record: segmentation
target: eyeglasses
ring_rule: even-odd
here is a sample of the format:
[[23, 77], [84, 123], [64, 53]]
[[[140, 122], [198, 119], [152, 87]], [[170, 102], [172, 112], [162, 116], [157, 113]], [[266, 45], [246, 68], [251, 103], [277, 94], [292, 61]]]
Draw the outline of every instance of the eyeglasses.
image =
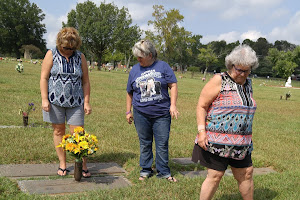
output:
[[63, 47], [64, 50], [75, 50], [75, 48]]
[[251, 69], [247, 70], [243, 70], [235, 67], [235, 65], [232, 65], [236, 71], [237, 73], [238, 71], [238, 74], [246, 73], [245, 74], [251, 73]]

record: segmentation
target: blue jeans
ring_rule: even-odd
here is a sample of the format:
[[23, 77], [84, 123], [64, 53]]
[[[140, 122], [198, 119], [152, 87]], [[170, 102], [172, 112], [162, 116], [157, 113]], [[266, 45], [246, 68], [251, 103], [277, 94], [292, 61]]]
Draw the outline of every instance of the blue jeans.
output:
[[167, 178], [171, 176], [170, 169], [168, 165], [169, 157], [168, 148], [169, 134], [170, 132], [171, 118], [170, 114], [155, 118], [150, 118], [133, 108], [134, 122], [139, 138], [140, 146], [140, 165], [143, 169], [139, 172], [141, 176], [149, 176], [153, 174], [153, 172], [151, 168], [153, 160], [153, 153], [152, 151], [153, 135], [155, 140], [156, 155], [155, 164], [156, 164], [157, 176], [159, 178]]

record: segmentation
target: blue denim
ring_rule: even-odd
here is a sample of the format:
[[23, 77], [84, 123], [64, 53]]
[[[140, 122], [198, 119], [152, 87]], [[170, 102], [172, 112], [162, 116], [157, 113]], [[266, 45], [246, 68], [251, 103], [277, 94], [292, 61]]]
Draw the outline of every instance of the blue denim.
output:
[[169, 159], [168, 145], [170, 129], [171, 122], [171, 118], [170, 114], [155, 118], [151, 118], [147, 116], [133, 108], [134, 122], [139, 138], [140, 146], [140, 165], [143, 169], [139, 172], [141, 176], [150, 176], [154, 173], [151, 168], [153, 161], [153, 151], [152, 153], [153, 135], [155, 140], [156, 155], [155, 164], [156, 164], [157, 176], [159, 178], [167, 178], [171, 176], [170, 169], [168, 165]]

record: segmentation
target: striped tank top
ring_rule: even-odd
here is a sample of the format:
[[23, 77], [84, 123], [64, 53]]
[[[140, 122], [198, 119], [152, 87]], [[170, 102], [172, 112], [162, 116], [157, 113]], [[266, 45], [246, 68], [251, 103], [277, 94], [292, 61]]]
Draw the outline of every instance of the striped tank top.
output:
[[252, 127], [254, 115], [256, 108], [256, 103], [253, 98], [252, 83], [251, 79], [246, 78], [246, 82], [243, 86], [238, 84], [226, 73], [221, 73], [222, 81], [220, 93], [208, 109], [206, 121], [206, 129], [209, 143], [208, 147], [208, 151], [221, 157], [230, 158], [238, 160], [244, 159], [248, 151], [250, 154], [253, 148], [252, 139]]

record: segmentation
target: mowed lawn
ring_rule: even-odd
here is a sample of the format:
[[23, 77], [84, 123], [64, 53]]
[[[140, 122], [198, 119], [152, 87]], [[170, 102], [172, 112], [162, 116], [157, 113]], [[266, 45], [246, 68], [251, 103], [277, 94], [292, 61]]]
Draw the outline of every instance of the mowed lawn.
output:
[[[128, 125], [125, 118], [125, 102], [128, 73], [121, 71], [104, 72], [95, 70], [90, 73], [92, 115], [86, 116], [85, 129], [88, 133], [95, 134], [99, 140], [99, 151], [89, 158], [89, 162], [116, 162], [128, 172], [126, 176], [133, 186], [116, 190], [100, 190], [78, 194], [73, 194], [61, 196], [33, 195], [24, 194], [18, 189], [16, 181], [0, 176], [0, 199], [178, 199], [182, 200], [189, 199], [198, 199], [200, 188], [204, 178], [185, 178], [179, 171], [196, 170], [204, 169], [198, 164], [184, 167], [170, 161], [171, 173], [180, 181], [174, 184], [154, 177], [144, 182], [139, 182], [139, 142], [134, 125]], [[271, 167], [279, 173], [254, 177], [255, 186], [254, 199], [266, 200], [270, 199], [283, 200], [293, 200], [300, 199], [300, 89], [281, 88], [285, 81], [281, 79], [265, 79], [255, 78], [253, 82], [254, 96], [258, 105], [253, 127], [254, 150], [252, 155], [254, 167]], [[25, 108], [27, 104], [33, 102], [36, 106], [36, 110], [29, 115], [29, 124], [43, 125], [39, 84], [41, 65], [24, 62], [24, 73], [20, 74], [15, 70], [16, 61], [0, 61], [0, 126], [22, 126], [22, 116], [18, 114], [20, 107]], [[48, 128], [36, 127], [32, 128], [0, 128], [0, 164], [41, 163], [58, 163], [52, 140], [52, 130]], [[205, 83], [201, 81], [202, 74], [196, 74], [192, 80], [190, 73], [183, 74], [177, 73], [179, 92], [177, 107], [180, 113], [179, 119], [172, 121], [170, 140], [170, 158], [185, 157], [190, 157], [192, 152], [194, 139], [197, 133], [196, 116], [196, 106], [200, 92]], [[224, 200], [241, 199], [236, 182], [233, 177], [224, 177], [214, 198]], [[292, 86], [300, 88], [300, 82], [292, 81]], [[290, 91], [291, 99], [285, 100], [285, 94]], [[69, 156], [67, 162], [74, 162], [73, 158]], [[280, 96], [284, 96], [284, 100], [280, 100]]]

